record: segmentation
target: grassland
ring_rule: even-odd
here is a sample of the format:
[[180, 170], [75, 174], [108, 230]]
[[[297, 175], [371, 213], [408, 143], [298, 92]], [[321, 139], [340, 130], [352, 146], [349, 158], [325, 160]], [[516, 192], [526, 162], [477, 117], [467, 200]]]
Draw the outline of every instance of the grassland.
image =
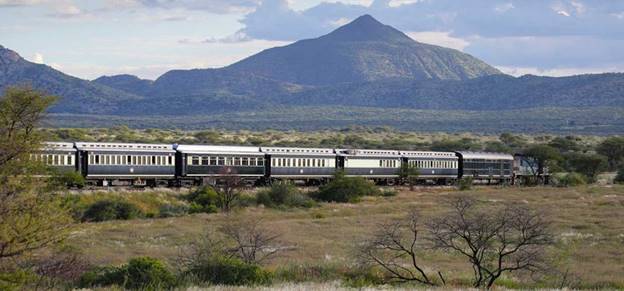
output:
[[[280, 257], [270, 262], [269, 268], [276, 271], [311, 266], [336, 266], [347, 269], [353, 266], [353, 254], [359, 243], [373, 231], [379, 222], [402, 217], [409, 209], [416, 208], [426, 218], [445, 212], [445, 200], [454, 195], [470, 195], [488, 204], [521, 203], [543, 210], [552, 218], [558, 246], [552, 250], [560, 269], [568, 273], [568, 279], [576, 288], [624, 288], [624, 190], [624, 186], [606, 185], [569, 188], [553, 188], [549, 187], [527, 188], [484, 187], [462, 192], [449, 188], [420, 188], [412, 192], [402, 188], [395, 197], [368, 197], [358, 204], [343, 204], [323, 203], [318, 207], [307, 209], [280, 210], [257, 207], [242, 208], [230, 214], [197, 214], [180, 217], [79, 224], [66, 243], [81, 250], [92, 264], [120, 264], [135, 256], [150, 256], [160, 258], [174, 265], [183, 248], [207, 232], [215, 229], [234, 217], [243, 217], [260, 219], [273, 230], [282, 234], [281, 240], [288, 245], [290, 250]], [[427, 252], [423, 257], [429, 270], [443, 270], [451, 280], [451, 284], [464, 284], [470, 277], [469, 266], [460, 258], [448, 254]], [[277, 287], [312, 290], [318, 288], [332, 289], [340, 285], [326, 278], [330, 282], [322, 282], [318, 285], [302, 285], [298, 288], [290, 286], [288, 282], [277, 282]], [[502, 285], [509, 287], [536, 287], [533, 285], [519, 284], [513, 274], [502, 280]], [[162, 198], [180, 194], [168, 192]], [[557, 287], [558, 282], [551, 281], [549, 287]]]

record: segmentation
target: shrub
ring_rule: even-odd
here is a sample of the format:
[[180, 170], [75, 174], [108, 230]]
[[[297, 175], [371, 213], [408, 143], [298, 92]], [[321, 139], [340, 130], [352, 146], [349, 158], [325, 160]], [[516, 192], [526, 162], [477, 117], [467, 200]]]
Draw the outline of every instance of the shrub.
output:
[[55, 176], [54, 179], [57, 184], [68, 188], [77, 188], [81, 189], [82, 188], [86, 185], [86, 181], [84, 177], [79, 172], [75, 171], [69, 171], [71, 172], [62, 173]]
[[325, 185], [320, 187], [319, 191], [314, 194], [314, 197], [322, 201], [335, 202], [357, 202], [363, 196], [376, 196], [381, 194], [380, 190], [371, 182], [362, 177], [345, 177], [343, 172], [337, 173], [332, 181]]
[[217, 212], [219, 200], [218, 193], [211, 187], [205, 186], [194, 192], [192, 192], [186, 197], [189, 202], [191, 202], [191, 206], [189, 210], [190, 213], [198, 213], [202, 212], [207, 213], [213, 213]]
[[276, 183], [271, 186], [271, 188], [261, 191], [256, 194], [256, 204], [262, 204], [268, 207], [288, 206], [289, 207], [303, 207], [308, 208], [314, 206], [314, 201], [306, 195], [302, 193], [293, 185], [286, 183]]
[[185, 215], [189, 213], [189, 207], [185, 205], [181, 204], [165, 204], [160, 207], [159, 212], [159, 217], [165, 218], [168, 217], [176, 217]]
[[559, 177], [557, 185], [560, 187], [571, 187], [583, 185], [587, 184], [587, 180], [585, 176], [581, 174], [573, 172], [572, 172]]
[[144, 216], [144, 214], [135, 205], [125, 201], [107, 200], [100, 200], [89, 206], [82, 216], [82, 221], [96, 222], [120, 219], [125, 220], [132, 219]]
[[471, 177], [464, 177], [458, 180], [458, 189], [461, 191], [469, 190], [472, 188], [473, 182], [473, 178]]
[[165, 264], [156, 259], [147, 257], [132, 258], [127, 264], [117, 267], [112, 266], [100, 267], [85, 273], [79, 280], [79, 287], [85, 288], [97, 286], [104, 286], [117, 285], [127, 289], [155, 290], [168, 289], [175, 286], [176, 278], [167, 268]]
[[216, 256], [196, 263], [187, 270], [187, 275], [190, 275], [202, 281], [214, 284], [235, 285], [264, 285], [271, 284], [272, 274], [264, 270], [257, 265], [246, 263], [239, 259]]
[[386, 197], [390, 197], [397, 196], [398, 194], [398, 192], [396, 190], [392, 189], [386, 189], [381, 192], [381, 196]]
[[620, 184], [624, 184], [624, 167], [618, 170], [617, 174], [614, 179], [614, 183]]

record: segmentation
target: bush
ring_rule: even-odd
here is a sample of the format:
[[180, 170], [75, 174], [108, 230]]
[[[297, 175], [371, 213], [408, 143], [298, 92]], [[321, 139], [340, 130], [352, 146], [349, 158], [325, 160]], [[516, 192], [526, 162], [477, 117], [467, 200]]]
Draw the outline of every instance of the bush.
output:
[[587, 180], [585, 176], [581, 174], [573, 172], [564, 175], [558, 178], [557, 186], [562, 187], [571, 187], [583, 185], [587, 184]]
[[615, 178], [614, 179], [614, 183], [619, 184], [624, 184], [624, 167], [619, 169]]
[[71, 172], [62, 173], [55, 176], [54, 177], [55, 183], [61, 186], [63, 186], [69, 188], [77, 188], [81, 189], [82, 188], [86, 185], [86, 181], [84, 177], [79, 172], [75, 171], [69, 171]]
[[464, 177], [458, 180], [458, 189], [461, 191], [469, 190], [472, 188], [473, 184], [473, 178], [471, 177]]
[[272, 274], [264, 270], [257, 265], [245, 263], [239, 259], [222, 257], [212, 257], [206, 260], [202, 261], [196, 263], [187, 270], [187, 275], [191, 275], [202, 281], [214, 284], [235, 285], [263, 285], [270, 284], [272, 279]]
[[117, 285], [128, 289], [157, 290], [168, 289], [175, 286], [176, 278], [166, 267], [164, 263], [156, 259], [146, 257], [132, 258], [127, 264], [117, 267], [110, 266], [97, 268], [84, 274], [80, 279], [79, 286], [83, 288], [98, 286], [104, 286]]
[[332, 181], [325, 185], [320, 187], [319, 191], [314, 194], [315, 198], [322, 201], [333, 202], [357, 202], [363, 196], [375, 196], [380, 195], [380, 191], [374, 184], [362, 177], [345, 177], [343, 172], [337, 173]]
[[275, 183], [268, 190], [259, 191], [256, 195], [256, 204], [262, 204], [268, 207], [288, 206], [289, 207], [303, 207], [308, 208], [314, 206], [314, 201], [306, 195], [302, 193], [293, 185], [285, 183]]
[[107, 200], [100, 200], [89, 206], [82, 216], [82, 221], [96, 222], [121, 219], [126, 220], [145, 216], [135, 205], [125, 201]]
[[191, 213], [214, 213], [218, 211], [219, 198], [218, 193], [211, 187], [206, 186], [201, 188], [198, 190], [187, 195], [186, 199], [191, 203], [189, 211]]
[[160, 207], [159, 212], [159, 217], [163, 218], [170, 217], [176, 217], [185, 215], [189, 213], [189, 207], [185, 205], [181, 204], [165, 204]]
[[381, 192], [381, 196], [386, 197], [393, 197], [398, 195], [398, 192], [396, 190], [392, 189], [386, 189]]

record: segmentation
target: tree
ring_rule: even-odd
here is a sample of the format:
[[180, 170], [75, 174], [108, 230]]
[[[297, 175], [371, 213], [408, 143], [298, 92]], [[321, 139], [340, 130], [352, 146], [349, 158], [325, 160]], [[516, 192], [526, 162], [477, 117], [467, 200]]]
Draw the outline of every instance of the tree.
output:
[[541, 144], [543, 145], [535, 145], [531, 146], [524, 150], [524, 161], [528, 164], [531, 171], [536, 180], [540, 180], [544, 173], [544, 168], [550, 164], [548, 163], [555, 163], [558, 161], [563, 160], [558, 150], [550, 146]]
[[416, 186], [419, 175], [419, 169], [412, 163], [402, 163], [401, 166], [399, 174], [404, 183], [408, 184], [410, 188], [410, 192], [414, 190], [414, 186], [415, 184]]
[[526, 141], [523, 137], [511, 134], [512, 133], [503, 133], [499, 136], [499, 140], [513, 150], [516, 150], [521, 148], [525, 146], [527, 142]]
[[580, 173], [584, 175], [588, 178], [589, 182], [594, 182], [598, 174], [608, 168], [607, 158], [604, 156], [596, 154], [585, 154], [571, 153], [566, 155], [566, 167], [571, 171]]
[[[420, 247], [420, 223], [418, 213], [412, 210], [404, 220], [397, 220], [387, 223], [381, 224], [371, 238], [365, 241], [359, 252], [361, 262], [368, 265], [370, 264], [375, 265], [387, 272], [390, 280], [396, 282], [416, 282], [431, 286], [438, 285], [427, 274], [417, 253]], [[440, 279], [444, 282], [442, 275], [438, 272]]]
[[231, 247], [227, 247], [225, 251], [231, 256], [236, 257], [246, 263], [251, 264], [261, 264], [266, 261], [276, 257], [284, 248], [278, 240], [281, 235], [273, 232], [264, 226], [262, 220], [258, 219], [243, 219], [239, 220], [231, 220], [220, 228], [220, 232], [224, 234], [226, 239], [230, 241]]
[[620, 136], [614, 136], [606, 139], [596, 147], [596, 152], [607, 157], [608, 161], [608, 165], [610, 170], [614, 170], [624, 159], [624, 137]]
[[576, 142], [576, 138], [572, 136], [567, 136], [565, 137], [556, 137], [552, 140], [550, 141], [548, 145], [559, 150], [561, 152], [579, 151], [581, 149], [580, 145]]
[[45, 174], [45, 166], [30, 160], [30, 155], [40, 150], [41, 146], [41, 136], [36, 129], [46, 109], [56, 99], [29, 88], [9, 88], [0, 100], [0, 272], [15, 270], [19, 267], [19, 263], [23, 261], [34, 251], [61, 241], [65, 236], [72, 221], [68, 211], [63, 206], [58, 196], [52, 194], [54, 183], [50, 183], [46, 179], [35, 177], [40, 174]]
[[430, 221], [427, 226], [431, 236], [431, 241], [436, 249], [454, 252], [466, 258], [472, 266], [474, 274], [473, 286], [477, 288], [486, 287], [491, 288], [499, 277], [506, 272], [524, 271], [535, 272], [544, 270], [545, 256], [545, 249], [553, 243], [553, 239], [550, 229], [550, 223], [541, 212], [532, 210], [525, 206], [509, 205], [496, 210], [480, 207], [475, 200], [465, 197], [459, 197], [451, 201], [451, 210], [447, 213]]
[[619, 184], [624, 184], [624, 167], [623, 167], [619, 169], [615, 178], [614, 179], [614, 183]]
[[244, 180], [238, 175], [236, 173], [234, 169], [230, 167], [224, 167], [220, 172], [220, 183], [217, 192], [219, 200], [219, 205], [224, 212], [228, 212], [234, 207], [236, 203], [240, 198], [240, 190], [244, 185]]

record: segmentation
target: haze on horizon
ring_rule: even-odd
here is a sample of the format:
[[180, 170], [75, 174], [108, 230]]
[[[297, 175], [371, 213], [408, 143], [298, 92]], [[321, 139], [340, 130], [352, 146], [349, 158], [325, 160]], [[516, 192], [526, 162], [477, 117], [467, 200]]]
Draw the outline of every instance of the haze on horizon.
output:
[[436, 0], [381, 0], [369, 1], [347, 0], [327, 2], [315, 0], [136, 0], [0, 0], [0, 44], [17, 52], [31, 61], [44, 63], [71, 75], [91, 80], [100, 76], [126, 73], [152, 79], [171, 69], [223, 67], [267, 48], [284, 45], [300, 39], [320, 36], [364, 14], [370, 14], [383, 23], [391, 25], [418, 41], [454, 48], [473, 55], [512, 75], [530, 74], [559, 76], [587, 73], [624, 71], [624, 5], [624, 1], [554, 0], [480, 0], [470, 1]]

